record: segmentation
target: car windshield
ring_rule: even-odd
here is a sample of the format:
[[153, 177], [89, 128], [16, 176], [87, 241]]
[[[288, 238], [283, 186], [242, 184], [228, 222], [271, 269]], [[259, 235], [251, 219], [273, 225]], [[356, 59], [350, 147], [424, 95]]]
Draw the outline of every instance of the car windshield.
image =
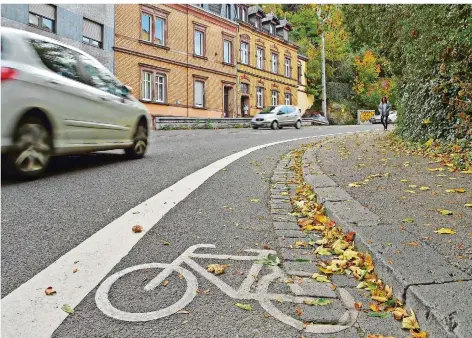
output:
[[275, 106], [270, 106], [263, 108], [259, 114], [269, 114], [277, 107]]

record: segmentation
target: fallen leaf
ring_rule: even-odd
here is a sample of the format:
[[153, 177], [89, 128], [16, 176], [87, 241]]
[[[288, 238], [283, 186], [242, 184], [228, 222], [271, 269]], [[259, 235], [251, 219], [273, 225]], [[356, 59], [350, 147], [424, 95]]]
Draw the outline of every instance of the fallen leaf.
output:
[[456, 234], [456, 231], [452, 230], [454, 229], [446, 228], [441, 228], [433, 232], [440, 234]]
[[261, 200], [257, 199], [250, 199], [250, 202], [255, 203], [257, 203]]
[[405, 190], [405, 192], [412, 193], [412, 194], [417, 193], [415, 191], [411, 190]]
[[412, 309], [410, 309], [411, 315], [407, 317], [404, 317], [402, 321], [402, 328], [407, 329], [414, 329], [412, 330], [418, 329], [420, 328], [415, 315]]
[[354, 307], [357, 311], [361, 311], [363, 306], [363, 303], [361, 302], [356, 302], [354, 303]]
[[136, 225], [132, 227], [132, 231], [135, 233], [139, 233], [143, 231], [143, 227], [140, 225]]
[[287, 196], [290, 194], [287, 192], [281, 192], [280, 195], [283, 196]]
[[262, 264], [266, 266], [276, 266], [280, 264], [281, 263], [280, 259], [277, 255], [273, 254], [268, 254], [268, 255], [259, 261], [257, 261], [257, 263]]
[[438, 168], [428, 168], [428, 171], [444, 171], [445, 169], [440, 167]]
[[168, 282], [170, 281], [166, 280], [164, 281], [163, 281], [161, 285], [166, 286], [170, 283]]
[[314, 273], [312, 276], [312, 278], [319, 282], [324, 282], [329, 283], [331, 282], [327, 277], [326, 275], [322, 275], [317, 273]]
[[234, 305], [241, 309], [248, 311], [252, 311], [252, 306], [250, 304], [246, 304], [236, 303]]
[[430, 188], [426, 186], [421, 186], [419, 189], [423, 191], [430, 190]]
[[310, 245], [306, 242], [300, 241], [296, 241], [294, 245], [296, 249], [297, 248], [302, 247], [306, 247]]
[[467, 203], [463, 206], [466, 207], [472, 207], [472, 203]]
[[328, 300], [323, 298], [318, 298], [320, 299], [316, 299], [308, 301], [304, 301], [305, 304], [315, 306], [324, 306], [328, 305], [332, 303], [332, 300]]
[[224, 273], [227, 267], [228, 269], [229, 265], [215, 264], [211, 264], [207, 266], [207, 270], [208, 272], [212, 272], [216, 275], [219, 275]]
[[413, 223], [414, 221], [414, 219], [410, 218], [406, 218], [401, 221], [404, 223]]
[[191, 312], [184, 310], [180, 310], [175, 313], [179, 314], [188, 314]]
[[359, 183], [356, 182], [348, 184], [348, 187], [359, 187], [362, 185]]
[[443, 215], [451, 215], [453, 214], [452, 211], [444, 209], [439, 209], [439, 212]]
[[266, 244], [264, 244], [263, 247], [265, 250], [270, 250], [270, 247]]
[[74, 268], [73, 271], [73, 273], [76, 273], [78, 270], [78, 268]]
[[403, 317], [408, 316], [408, 314], [403, 308], [397, 307], [392, 312], [392, 314], [395, 320], [399, 320], [398, 321], [403, 319]]
[[352, 242], [354, 241], [355, 235], [357, 233], [353, 232], [349, 232], [346, 236], [345, 234], [345, 240], [348, 242]]
[[415, 188], [418, 186], [416, 185], [409, 185], [410, 188]]
[[370, 303], [369, 305], [369, 309], [370, 307], [371, 311], [375, 312], [379, 312], [383, 310], [382, 309], [379, 304]]
[[410, 330], [410, 334], [411, 334], [413, 338], [428, 338], [428, 333], [425, 331], [417, 332], [413, 330]]
[[322, 214], [315, 214], [314, 218], [316, 222], [324, 224], [325, 223], [329, 222], [329, 218], [326, 216]]
[[47, 289], [46, 287], [45, 294], [49, 296], [50, 295], [56, 294], [56, 292], [50, 285]]
[[420, 244], [417, 242], [410, 242], [406, 244], [416, 247]]
[[454, 189], [456, 191], [454, 192], [460, 193], [464, 193], [467, 191], [463, 188], [458, 188]]
[[321, 246], [319, 246], [314, 252], [315, 254], [322, 255], [330, 255], [332, 254], [330, 250]]
[[402, 179], [399, 181], [404, 182], [408, 182], [408, 180], [406, 179]]
[[67, 304], [63, 304], [63, 306], [61, 308], [63, 311], [69, 314], [73, 314], [74, 312], [73, 308], [69, 305]]

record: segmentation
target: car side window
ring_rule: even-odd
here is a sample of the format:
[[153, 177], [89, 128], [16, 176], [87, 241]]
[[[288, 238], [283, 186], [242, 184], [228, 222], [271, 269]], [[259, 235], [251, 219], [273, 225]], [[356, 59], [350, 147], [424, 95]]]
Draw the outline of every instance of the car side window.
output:
[[287, 114], [288, 112], [288, 107], [286, 106], [281, 106], [283, 107], [279, 110], [284, 114]]
[[293, 106], [288, 106], [289, 108], [289, 113], [294, 113], [296, 110], [297, 109]]
[[83, 82], [91, 86], [116, 96], [122, 97], [124, 93], [123, 92], [123, 87], [121, 83], [105, 68], [96, 62], [89, 58], [84, 55], [79, 55], [79, 67]]
[[37, 53], [44, 65], [52, 71], [60, 75], [73, 80], [80, 81], [80, 77], [77, 70], [77, 57], [79, 53], [65, 47], [45, 41], [39, 40], [30, 40], [31, 44]]

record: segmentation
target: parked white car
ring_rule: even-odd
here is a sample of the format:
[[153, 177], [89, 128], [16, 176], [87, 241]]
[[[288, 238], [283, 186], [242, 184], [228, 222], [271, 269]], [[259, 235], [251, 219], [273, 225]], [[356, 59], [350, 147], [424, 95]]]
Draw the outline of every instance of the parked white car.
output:
[[95, 59], [83, 51], [43, 36], [10, 28], [1, 28], [1, 57], [2, 61], [1, 76], [1, 143], [2, 155], [7, 154], [7, 161], [16, 174], [23, 177], [35, 178], [42, 174], [47, 167], [51, 156], [84, 153], [101, 150], [124, 149], [126, 154], [133, 158], [142, 158], [147, 150], [150, 120], [146, 107], [130, 94], [131, 89], [123, 85], [102, 65]]
[[[394, 124], [395, 122], [396, 124], [397, 116], [397, 111], [393, 111], [389, 114], [388, 123]], [[380, 114], [378, 115], [373, 115], [375, 116], [370, 119], [371, 124], [376, 124], [381, 123], [381, 116]]]
[[254, 117], [251, 122], [252, 129], [257, 129], [261, 127], [270, 127], [273, 129], [281, 129], [285, 126], [291, 126], [297, 129], [301, 129], [302, 123], [301, 114], [299, 108], [291, 105], [280, 105], [276, 106], [270, 106], [263, 108], [261, 112]]

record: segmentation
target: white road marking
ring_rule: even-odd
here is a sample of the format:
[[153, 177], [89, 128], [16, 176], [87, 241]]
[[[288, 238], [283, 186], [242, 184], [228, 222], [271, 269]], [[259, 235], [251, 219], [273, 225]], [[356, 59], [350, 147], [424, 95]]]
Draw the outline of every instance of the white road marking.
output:
[[[181, 201], [217, 172], [239, 159], [257, 150], [284, 143], [307, 139], [355, 133], [366, 130], [362, 129], [352, 132], [334, 133], [290, 139], [265, 144], [249, 148], [223, 158], [189, 175], [130, 210], [94, 234], [6, 296], [1, 300], [2, 320], [1, 324], [2, 338], [35, 338], [50, 337], [68, 315], [61, 308], [63, 304], [69, 304], [73, 309], [81, 302], [134, 246], [162, 217]], [[137, 234], [131, 233], [131, 225], [139, 224], [143, 226], [145, 231]], [[58, 293], [52, 296], [46, 296], [44, 290], [49, 286], [53, 286]], [[72, 273], [75, 261], [80, 261], [80, 273]]]

